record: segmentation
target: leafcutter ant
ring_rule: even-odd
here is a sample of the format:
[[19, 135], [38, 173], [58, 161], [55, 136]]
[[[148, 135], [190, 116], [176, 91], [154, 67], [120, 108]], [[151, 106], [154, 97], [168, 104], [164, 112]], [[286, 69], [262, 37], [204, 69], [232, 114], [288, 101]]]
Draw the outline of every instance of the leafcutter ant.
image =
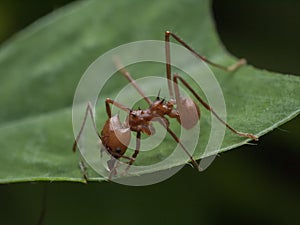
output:
[[[110, 171], [110, 177], [116, 173], [116, 160], [122, 158], [129, 161], [125, 172], [127, 172], [131, 165], [135, 162], [136, 158], [139, 153], [141, 144], [141, 133], [151, 136], [154, 132], [153, 122], [157, 122], [161, 124], [176, 142], [180, 145], [182, 150], [186, 153], [194, 167], [200, 171], [199, 165], [182, 143], [176, 134], [170, 129], [168, 117], [175, 119], [186, 129], [191, 129], [200, 119], [200, 108], [192, 98], [180, 96], [178, 84], [180, 81], [202, 106], [208, 110], [225, 126], [235, 134], [237, 135], [255, 140], [258, 140], [258, 137], [250, 133], [245, 133], [238, 131], [225, 122], [197, 93], [189, 84], [186, 80], [176, 73], [172, 75], [171, 68], [170, 45], [170, 36], [197, 57], [210, 65], [229, 72], [235, 70], [246, 63], [246, 59], [241, 59], [234, 64], [228, 67], [214, 63], [203, 56], [199, 54], [180, 38], [173, 33], [166, 31], [165, 37], [166, 74], [168, 81], [168, 89], [170, 96], [170, 100], [161, 99], [159, 96], [153, 101], [145, 95], [143, 91], [135, 82], [128, 71], [122, 66], [119, 60], [115, 60], [115, 64], [124, 77], [127, 79], [148, 104], [149, 108], [134, 110], [129, 108], [120, 103], [108, 98], [105, 100], [106, 111], [108, 118], [103, 127], [101, 133], [99, 133], [93, 118], [93, 110], [91, 104], [88, 103], [82, 125], [73, 145], [73, 151], [75, 152], [79, 140], [83, 131], [87, 118], [90, 113], [94, 128], [106, 151], [111, 155], [111, 159], [107, 161], [108, 167]], [[132, 156], [124, 155], [127, 149], [131, 138], [131, 132], [136, 132], [136, 146]], [[112, 115], [111, 110], [111, 104], [124, 111], [128, 114], [123, 124], [117, 115]]]

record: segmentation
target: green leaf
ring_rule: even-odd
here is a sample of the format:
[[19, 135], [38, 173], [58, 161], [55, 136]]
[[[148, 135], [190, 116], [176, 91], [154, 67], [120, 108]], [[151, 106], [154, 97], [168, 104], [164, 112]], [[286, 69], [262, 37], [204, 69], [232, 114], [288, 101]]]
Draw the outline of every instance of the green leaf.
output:
[[[89, 65], [99, 56], [118, 45], [137, 40], [163, 40], [165, 31], [170, 30], [178, 34], [195, 49], [212, 60], [224, 65], [229, 65], [236, 61], [224, 48], [218, 39], [210, 12], [210, 1], [183, 0], [151, 1], [102, 1], [77, 2], [58, 10], [33, 24], [15, 36], [1, 47], [0, 56], [0, 162], [0, 183], [48, 180], [53, 181], [82, 181], [82, 176], [78, 168], [78, 155], [71, 153], [74, 136], [72, 129], [71, 112], [73, 96], [80, 78]], [[256, 69], [249, 65], [241, 68], [233, 74], [212, 68], [218, 79], [223, 91], [227, 107], [228, 123], [242, 131], [254, 133], [260, 136], [298, 115], [300, 111], [300, 78], [290, 75], [284, 75]], [[169, 137], [159, 148], [150, 155], [140, 153], [137, 163], [151, 163], [155, 161], [155, 156], [165, 157], [174, 143]], [[221, 151], [225, 151], [244, 144], [248, 141], [227, 131]], [[103, 90], [102, 96], [114, 97], [126, 81], [115, 76], [110, 82], [110, 86]], [[209, 135], [209, 114], [203, 109], [201, 132], [201, 139], [206, 140]], [[97, 125], [100, 129], [107, 117], [103, 104], [99, 104]], [[138, 71], [132, 67], [133, 78], [140, 78], [151, 69], [138, 67]], [[196, 151], [197, 159], [202, 157], [203, 145], [199, 144]], [[104, 179], [89, 171], [91, 178], [99, 181]], [[155, 85], [150, 83], [147, 88], [156, 89]], [[164, 169], [158, 167], [157, 171]]]

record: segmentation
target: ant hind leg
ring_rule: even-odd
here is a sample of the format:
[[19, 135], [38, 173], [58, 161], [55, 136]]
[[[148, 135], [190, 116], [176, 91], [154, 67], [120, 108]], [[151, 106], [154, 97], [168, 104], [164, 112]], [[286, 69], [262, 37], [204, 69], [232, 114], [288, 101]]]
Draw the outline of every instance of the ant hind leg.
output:
[[181, 77], [177, 74], [175, 74], [173, 78], [174, 82], [174, 88], [176, 95], [179, 95], [178, 82], [179, 79], [183, 85], [189, 90], [200, 103], [208, 110], [223, 124], [230, 130], [234, 133], [242, 137], [246, 137], [252, 139], [256, 141], [258, 140], [258, 137], [256, 135], [249, 133], [245, 133], [238, 131], [232, 127], [227, 123], [216, 113], [212, 107], [203, 100], [189, 84]]

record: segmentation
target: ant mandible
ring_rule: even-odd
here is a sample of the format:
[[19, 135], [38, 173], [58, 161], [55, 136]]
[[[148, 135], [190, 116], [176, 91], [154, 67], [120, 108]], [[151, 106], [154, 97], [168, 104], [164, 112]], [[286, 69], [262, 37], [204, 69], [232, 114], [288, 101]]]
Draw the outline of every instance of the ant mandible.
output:
[[[200, 171], [200, 167], [196, 161], [188, 151], [174, 132], [169, 127], [169, 122], [166, 116], [174, 118], [186, 129], [191, 129], [200, 119], [200, 108], [191, 98], [180, 96], [178, 82], [179, 81], [192, 93], [195, 98], [223, 124], [234, 133], [242, 137], [246, 137], [258, 141], [258, 137], [250, 133], [245, 133], [238, 131], [225, 122], [196, 92], [182, 77], [175, 73], [171, 78], [170, 37], [174, 38], [180, 44], [193, 53], [196, 57], [213, 66], [229, 72], [235, 70], [246, 63], [246, 59], [241, 59], [231, 66], [227, 67], [215, 63], [200, 55], [179, 37], [167, 30], [165, 34], [166, 74], [168, 81], [168, 88], [170, 96], [170, 101], [163, 100], [158, 96], [154, 102], [148, 97], [144, 93], [136, 83], [129, 73], [121, 64], [118, 60], [114, 60], [117, 68], [139, 93], [150, 106], [144, 110], [140, 109], [136, 110], [131, 109], [111, 99], [107, 98], [105, 102], [108, 118], [100, 134], [94, 121], [92, 106], [88, 103], [82, 125], [73, 145], [73, 151], [76, 151], [77, 144], [82, 133], [89, 113], [91, 116], [94, 128], [106, 151], [111, 155], [111, 159], [107, 162], [111, 177], [112, 174], [116, 174], [116, 168], [115, 163], [117, 159], [123, 158], [129, 160], [125, 173], [135, 161], [140, 149], [140, 141], [142, 132], [149, 136], [154, 133], [154, 129], [152, 125], [153, 121], [159, 122], [179, 145], [188, 156], [194, 167]], [[117, 115], [112, 117], [110, 105], [112, 104], [129, 114], [123, 124]], [[134, 153], [131, 157], [124, 155], [131, 139], [131, 132], [136, 132], [136, 145]], [[181, 118], [189, 118], [187, 122], [182, 122]]]

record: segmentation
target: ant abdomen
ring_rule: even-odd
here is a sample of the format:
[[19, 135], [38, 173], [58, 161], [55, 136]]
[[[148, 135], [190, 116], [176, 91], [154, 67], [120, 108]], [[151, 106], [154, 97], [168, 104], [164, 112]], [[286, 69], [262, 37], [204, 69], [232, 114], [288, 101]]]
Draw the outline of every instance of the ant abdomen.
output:
[[131, 132], [130, 128], [125, 126], [121, 123], [118, 115], [115, 115], [110, 118], [106, 121], [104, 126], [101, 132], [101, 137], [102, 143], [108, 151], [110, 153], [116, 158], [119, 158], [124, 155], [125, 151], [126, 151], [131, 139]]
[[177, 120], [181, 125], [183, 127], [186, 129], [190, 129], [194, 127], [196, 125], [200, 118], [200, 110], [198, 106], [191, 98], [183, 97], [181, 95], [177, 101], [177, 109], [179, 113], [179, 117], [177, 117]]

